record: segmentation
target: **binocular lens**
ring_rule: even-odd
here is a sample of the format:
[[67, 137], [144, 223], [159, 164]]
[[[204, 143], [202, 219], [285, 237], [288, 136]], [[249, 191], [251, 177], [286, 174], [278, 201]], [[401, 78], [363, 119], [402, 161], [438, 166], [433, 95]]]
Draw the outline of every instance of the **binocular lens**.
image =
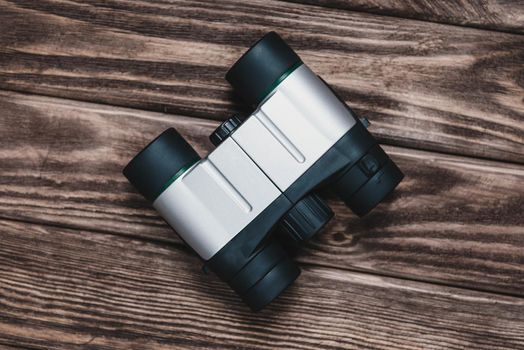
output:
[[134, 157], [124, 169], [123, 172], [126, 177], [131, 183], [143, 196], [152, 202], [175, 180], [194, 164], [200, 160], [199, 156], [195, 151], [174, 128], [169, 128], [157, 137], [138, 154]]
[[263, 37], [252, 46], [232, 67], [226, 74], [226, 78], [239, 95], [247, 102], [252, 105], [257, 105], [291, 72], [296, 68], [302, 64], [302, 62], [298, 55], [287, 45], [279, 35], [274, 32], [270, 32]]

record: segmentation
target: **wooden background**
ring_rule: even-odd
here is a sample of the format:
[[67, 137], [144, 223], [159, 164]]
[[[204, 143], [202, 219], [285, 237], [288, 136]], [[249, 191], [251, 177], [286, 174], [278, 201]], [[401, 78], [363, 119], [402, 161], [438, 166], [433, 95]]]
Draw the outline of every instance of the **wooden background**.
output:
[[[172, 1], [88, 0], [0, 0], [0, 349], [125, 349], [232, 348], [363, 349], [524, 349], [524, 3], [516, 0], [418, 0]], [[308, 245], [298, 257], [303, 273], [296, 283], [264, 311], [253, 315], [217, 277], [203, 274], [198, 260], [120, 174], [127, 161], [153, 137], [169, 126], [174, 126], [204, 155], [212, 148], [207, 137], [220, 120], [243, 108], [223, 77], [227, 69], [252, 42], [269, 30], [277, 30], [315, 71], [324, 77], [357, 112], [371, 120], [371, 129], [407, 176], [393, 195], [364, 219], [359, 219], [327, 192], [336, 216], [325, 232]]]

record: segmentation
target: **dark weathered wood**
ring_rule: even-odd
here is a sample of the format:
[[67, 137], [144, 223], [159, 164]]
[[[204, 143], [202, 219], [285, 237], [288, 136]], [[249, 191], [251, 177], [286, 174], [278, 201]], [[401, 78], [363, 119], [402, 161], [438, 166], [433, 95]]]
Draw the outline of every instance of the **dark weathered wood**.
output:
[[0, 88], [31, 92], [222, 120], [240, 108], [224, 78], [226, 70], [254, 40], [269, 30], [278, 30], [310, 66], [336, 88], [340, 95], [361, 114], [371, 119], [373, 132], [385, 143], [416, 148], [520, 162], [524, 162], [524, 36], [322, 8], [314, 6], [268, 1], [178, 1], [64, 1], [0, 0]]
[[[299, 259], [310, 264], [399, 276], [522, 295], [524, 288], [524, 219], [522, 212], [524, 205], [524, 166], [477, 160], [387, 146], [388, 151], [406, 174], [406, 178], [390, 199], [380, 205], [366, 218], [358, 219], [332, 195], [327, 193], [337, 216], [324, 233], [311, 243]], [[169, 228], [125, 180], [120, 171], [137, 151], [165, 128], [174, 126], [183, 133], [203, 156], [212, 148], [206, 137], [216, 126], [217, 122], [22, 94], [0, 92], [0, 109], [4, 116], [0, 120], [0, 216], [5, 218], [64, 226], [176, 243], [181, 243]]]
[[382, 15], [402, 17], [449, 24], [520, 33], [524, 33], [524, 2], [517, 0], [452, 0], [438, 1], [416, 0], [285, 0], [290, 2], [305, 3], [320, 6], [356, 11], [360, 11]]
[[198, 260], [185, 249], [108, 235], [0, 220], [0, 342], [43, 349], [205, 349], [209, 348], [362, 349], [513, 349], [524, 348], [524, 303], [523, 299], [325, 268], [307, 266], [293, 286], [265, 310], [255, 315], [246, 309], [226, 286], [212, 276], [203, 276]]
[[1, 344], [0, 342], [0, 349], [3, 350], [12, 350], [27, 349], [31, 349], [26, 347], [21, 347], [13, 345], [9, 345]]

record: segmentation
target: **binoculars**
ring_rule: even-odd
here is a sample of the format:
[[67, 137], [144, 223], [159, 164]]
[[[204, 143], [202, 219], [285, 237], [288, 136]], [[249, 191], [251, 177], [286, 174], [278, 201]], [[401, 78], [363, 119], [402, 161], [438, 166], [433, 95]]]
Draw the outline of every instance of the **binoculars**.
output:
[[300, 270], [290, 256], [288, 244], [298, 245], [319, 232], [334, 215], [329, 206], [314, 192], [321, 186], [330, 186], [356, 215], [363, 216], [385, 198], [402, 180], [403, 174], [368, 131], [367, 127], [321, 78], [314, 74], [276, 32], [270, 32], [254, 44], [227, 72], [226, 78], [238, 94], [253, 108], [254, 112], [245, 118], [233, 117], [222, 123], [209, 138], [216, 148], [203, 160], [174, 128], [167, 129], [136, 155], [124, 169], [124, 175], [186, 242], [205, 262], [205, 266], [227, 283], [253, 311], [260, 310], [286, 289], [300, 275]]

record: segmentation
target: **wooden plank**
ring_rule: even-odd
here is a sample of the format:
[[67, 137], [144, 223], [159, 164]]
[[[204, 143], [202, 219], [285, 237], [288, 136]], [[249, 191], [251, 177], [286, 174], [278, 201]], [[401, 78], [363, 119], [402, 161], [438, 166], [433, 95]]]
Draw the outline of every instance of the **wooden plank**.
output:
[[16, 347], [18, 346], [12, 345], [8, 345], [0, 344], [0, 350], [11, 350], [26, 349], [26, 350], [29, 348]]
[[[327, 193], [337, 216], [325, 232], [310, 244], [299, 259], [310, 264], [399, 276], [522, 295], [524, 288], [524, 218], [521, 211], [524, 206], [524, 166], [485, 161], [392, 147], [386, 147], [389, 153], [406, 174], [406, 178], [390, 199], [380, 205], [368, 217], [358, 219], [331, 194]], [[125, 180], [120, 171], [136, 152], [166, 127], [175, 126], [204, 155], [212, 148], [206, 137], [216, 126], [217, 122], [65, 100], [4, 92], [0, 92], [0, 110], [4, 111], [0, 124], [0, 214], [3, 218], [44, 223], [150, 239], [156, 241], [181, 243], [171, 230]]]
[[30, 92], [221, 120], [242, 108], [223, 77], [227, 69], [253, 41], [269, 30], [279, 31], [314, 70], [325, 78], [357, 112], [371, 119], [373, 132], [385, 143], [416, 148], [524, 163], [524, 87], [523, 83], [524, 37], [517, 35], [308, 6], [271, 1], [224, 1], [214, 2], [182, 1], [174, 3], [162, 1], [58, 1], [0, 0], [0, 88]]
[[524, 3], [519, 0], [456, 0], [436, 1], [414, 0], [285, 0], [287, 1], [354, 11], [360, 11], [382, 15], [402, 17], [455, 25], [468, 26], [486, 29], [512, 32], [524, 34]]
[[305, 267], [298, 281], [274, 303], [258, 314], [250, 313], [225, 285], [211, 276], [204, 276], [200, 270], [198, 260], [179, 247], [145, 242], [87, 231], [79, 231], [1, 220], [0, 226], [0, 342], [50, 349], [153, 349], [251, 348], [338, 349], [342, 348], [407, 349], [515, 349], [524, 347], [524, 302], [522, 298], [510, 297], [318, 267]]

